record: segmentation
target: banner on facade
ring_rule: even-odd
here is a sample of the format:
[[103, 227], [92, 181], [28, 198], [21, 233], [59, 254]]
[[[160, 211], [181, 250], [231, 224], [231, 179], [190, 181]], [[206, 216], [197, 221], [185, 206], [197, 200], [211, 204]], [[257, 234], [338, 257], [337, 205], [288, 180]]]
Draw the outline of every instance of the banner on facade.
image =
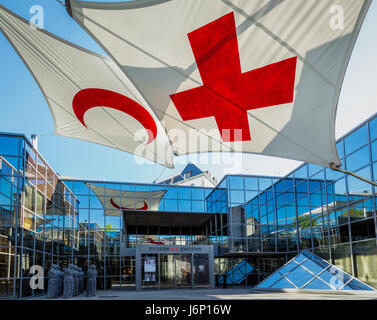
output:
[[101, 186], [91, 183], [85, 183], [95, 194], [101, 203], [105, 211], [105, 215], [109, 216], [113, 215], [118, 216], [120, 213], [120, 211], [158, 211], [161, 200], [167, 191], [168, 190], [144, 191], [127, 191], [109, 188]]

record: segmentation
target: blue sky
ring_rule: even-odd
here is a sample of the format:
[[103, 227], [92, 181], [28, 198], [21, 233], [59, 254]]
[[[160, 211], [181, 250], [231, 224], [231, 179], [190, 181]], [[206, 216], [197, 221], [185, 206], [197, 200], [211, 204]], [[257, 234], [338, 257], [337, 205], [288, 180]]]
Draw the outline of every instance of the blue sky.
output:
[[[39, 138], [39, 151], [55, 170], [64, 176], [120, 181], [145, 182], [151, 182], [162, 173], [162, 178], [174, 174], [188, 161], [187, 157], [177, 157], [176, 170], [170, 170], [156, 164], [146, 164], [142, 166], [135, 163], [133, 155], [106, 147], [87, 142], [53, 135], [53, 120], [47, 104], [38, 86], [18, 56], [0, 32], [0, 68], [2, 76], [0, 78], [1, 113], [0, 120], [0, 131], [22, 133], [28, 136], [34, 133], [45, 135]], [[369, 11], [352, 56], [343, 86], [338, 107], [336, 130], [337, 138], [342, 135], [377, 111], [377, 96], [376, 83], [377, 61], [377, 5], [374, 1]], [[31, 18], [29, 11], [32, 5], [41, 5], [44, 10], [44, 28], [49, 31], [63, 38], [94, 51], [104, 54], [103, 50], [87, 35], [79, 25], [70, 18], [63, 7], [54, 0], [0, 0], [1, 4], [27, 19]], [[242, 155], [242, 166], [227, 166], [212, 164], [197, 164], [202, 168], [210, 171], [220, 179], [225, 173], [236, 173], [274, 175], [282, 175], [290, 171], [297, 166], [300, 162], [255, 155]]]

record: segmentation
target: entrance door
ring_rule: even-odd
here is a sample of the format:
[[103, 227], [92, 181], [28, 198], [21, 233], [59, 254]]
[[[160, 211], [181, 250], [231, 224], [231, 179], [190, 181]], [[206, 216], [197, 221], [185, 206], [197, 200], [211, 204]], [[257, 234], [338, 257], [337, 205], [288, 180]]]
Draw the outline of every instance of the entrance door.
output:
[[191, 277], [191, 255], [177, 254], [170, 254], [166, 255], [160, 255], [160, 272], [160, 288], [192, 288]]
[[175, 262], [174, 255], [160, 255], [160, 287], [161, 289], [170, 288], [175, 288]]
[[193, 266], [194, 282], [194, 286], [197, 287], [208, 287], [210, 283], [209, 282], [209, 258], [207, 254], [194, 254], [193, 257]]
[[191, 276], [191, 259], [192, 255], [176, 254], [178, 255], [174, 255], [175, 259], [176, 271], [176, 287], [179, 288], [190, 288], [192, 287]]

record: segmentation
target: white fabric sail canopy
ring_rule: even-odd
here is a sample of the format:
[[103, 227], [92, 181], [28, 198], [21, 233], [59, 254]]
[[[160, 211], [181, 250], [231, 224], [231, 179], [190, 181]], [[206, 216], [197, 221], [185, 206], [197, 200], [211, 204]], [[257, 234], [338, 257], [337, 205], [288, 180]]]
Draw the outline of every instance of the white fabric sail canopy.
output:
[[105, 211], [105, 215], [110, 216], [119, 216], [121, 211], [125, 211], [129, 210], [134, 211], [158, 211], [160, 202], [162, 198], [168, 190], [146, 191], [123, 191], [104, 187], [96, 185], [91, 183], [87, 183], [87, 186], [94, 192], [101, 203]]
[[112, 60], [108, 58], [89, 51], [59, 38], [43, 30], [32, 28], [28, 22], [0, 5], [0, 30], [11, 43], [38, 83], [49, 106], [55, 122], [55, 132], [59, 135], [93, 142], [129, 152], [169, 167], [173, 167], [173, 155], [164, 129], [156, 116], [126, 76]]
[[[325, 166], [340, 164], [335, 143], [335, 117], [341, 86], [354, 45], [371, 0], [278, 0], [144, 0], [127, 2], [107, 3], [71, 0], [66, 2], [68, 12], [109, 54], [132, 82], [159, 119], [163, 122], [174, 150], [178, 154], [218, 151], [240, 151], [306, 161]], [[193, 131], [197, 136], [198, 143], [192, 143]]]

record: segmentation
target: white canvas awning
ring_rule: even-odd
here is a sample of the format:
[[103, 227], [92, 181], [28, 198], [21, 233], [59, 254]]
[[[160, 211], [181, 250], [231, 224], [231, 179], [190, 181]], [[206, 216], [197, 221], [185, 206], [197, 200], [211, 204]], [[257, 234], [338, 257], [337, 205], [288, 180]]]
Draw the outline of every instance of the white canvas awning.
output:
[[[68, 0], [66, 4], [71, 15], [109, 54], [132, 82], [159, 119], [163, 122], [175, 152], [179, 154], [218, 151], [239, 151], [306, 161], [325, 166], [340, 164], [335, 143], [335, 118], [339, 95], [349, 59], [371, 0], [283, 0], [279, 1], [263, 0], [145, 0], [125, 2], [104, 3]], [[192, 131], [196, 132], [199, 141], [210, 141], [196, 144], [190, 141]]]
[[110, 216], [116, 216], [120, 215], [124, 211], [158, 211], [160, 202], [167, 190], [148, 191], [125, 191], [104, 187], [91, 183], [87, 183], [87, 186], [94, 192], [101, 203], [105, 211], [105, 215]]
[[32, 28], [27, 21], [0, 5], [0, 30], [7, 38], [26, 65], [39, 85], [49, 106], [55, 122], [55, 131], [58, 135], [85, 140], [129, 152], [159, 163], [169, 167], [173, 167], [173, 155], [164, 129], [156, 116], [125, 75], [111, 59], [87, 50], [57, 37], [43, 30]]

